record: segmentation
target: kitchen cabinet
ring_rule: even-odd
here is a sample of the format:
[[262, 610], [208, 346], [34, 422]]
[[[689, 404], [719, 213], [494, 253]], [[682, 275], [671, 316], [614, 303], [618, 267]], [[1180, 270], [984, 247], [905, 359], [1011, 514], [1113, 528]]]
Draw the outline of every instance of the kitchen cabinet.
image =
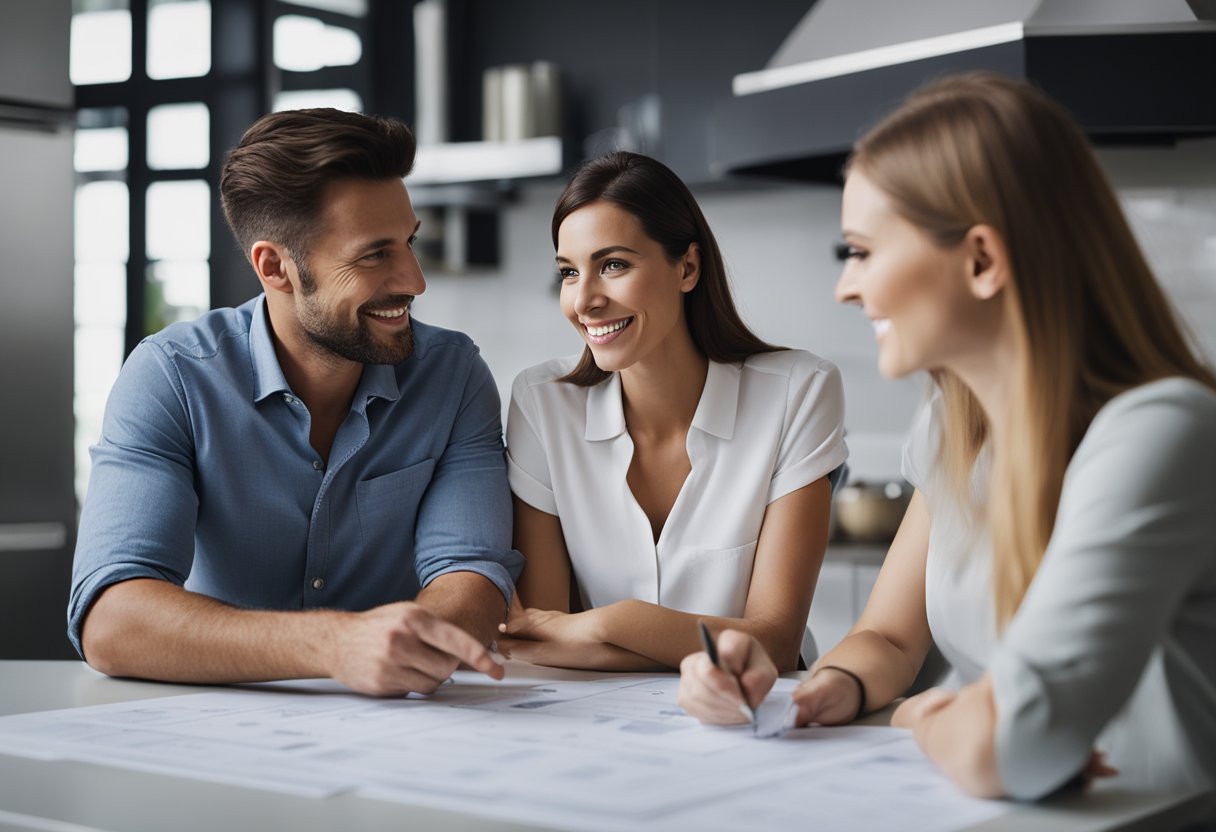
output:
[[[728, 0], [622, 0], [607, 5], [544, 0], [447, 0], [442, 49], [447, 106], [435, 108], [433, 97], [414, 88], [420, 72], [418, 56], [431, 50], [415, 40], [413, 3], [371, 0], [368, 29], [371, 81], [365, 100], [370, 111], [399, 117], [417, 128], [419, 115], [446, 111], [442, 144], [420, 145], [415, 171], [408, 181], [416, 207], [428, 212], [423, 225], [435, 231], [421, 248], [427, 267], [459, 272], [467, 266], [494, 266], [501, 246], [497, 207], [514, 196], [518, 181], [568, 175], [582, 160], [615, 149], [630, 149], [660, 158], [692, 185], [710, 182], [709, 116], [717, 99], [730, 96], [730, 81], [735, 73], [764, 63], [810, 6], [808, 0], [776, 0], [743, 6]], [[488, 68], [545, 62], [557, 68], [562, 135], [483, 145], [484, 76]]]
[[[615, 148], [623, 142], [664, 161], [691, 184], [710, 181], [709, 117], [716, 101], [729, 97], [732, 76], [764, 64], [811, 5], [807, 0], [770, 0], [764, 3], [740, 4], [731, 0], [616, 0], [610, 4], [569, 3], [562, 0], [447, 0], [448, 139], [457, 143], [482, 139], [482, 75], [488, 67], [548, 60], [559, 68], [562, 91], [564, 157], [566, 172], [582, 159]], [[406, 4], [372, 4], [373, 85], [369, 101], [372, 109], [412, 121], [415, 109], [413, 47], [401, 43], [411, 38], [412, 24]]]

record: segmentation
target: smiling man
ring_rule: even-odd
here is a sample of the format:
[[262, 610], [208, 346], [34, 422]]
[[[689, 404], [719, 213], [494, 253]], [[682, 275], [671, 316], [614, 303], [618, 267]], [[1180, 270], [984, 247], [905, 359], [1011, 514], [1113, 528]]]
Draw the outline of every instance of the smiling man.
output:
[[511, 505], [505, 472], [499, 398], [488, 368], [467, 336], [412, 321], [411, 305], [426, 285], [412, 246], [419, 223], [402, 180], [413, 165], [415, 142], [406, 125], [394, 120], [322, 109], [274, 113], [255, 122], [225, 161], [220, 188], [226, 216], [264, 291], [237, 309], [217, 309], [190, 323], [175, 324], [146, 339], [131, 353], [110, 396], [81, 520], [69, 607], [69, 637], [89, 664], [110, 675], [215, 683], [330, 676], [361, 692], [380, 695], [433, 690], [462, 662], [498, 678], [502, 672], [485, 647], [506, 612], [523, 559], [511, 547]]

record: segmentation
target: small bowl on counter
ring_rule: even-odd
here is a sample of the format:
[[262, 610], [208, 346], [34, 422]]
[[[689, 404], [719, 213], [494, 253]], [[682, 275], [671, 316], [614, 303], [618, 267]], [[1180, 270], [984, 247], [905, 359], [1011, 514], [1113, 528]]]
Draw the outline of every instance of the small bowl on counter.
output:
[[894, 538], [911, 498], [913, 487], [904, 480], [876, 481], [865, 481], [857, 480], [840, 487], [834, 495], [832, 507], [833, 521], [833, 541], [864, 543], [888, 543]]

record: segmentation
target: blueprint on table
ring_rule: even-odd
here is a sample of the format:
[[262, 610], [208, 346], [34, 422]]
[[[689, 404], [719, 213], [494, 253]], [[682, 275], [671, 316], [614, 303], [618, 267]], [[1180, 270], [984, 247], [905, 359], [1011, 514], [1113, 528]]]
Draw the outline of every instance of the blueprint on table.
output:
[[[355, 695], [331, 682], [285, 683], [29, 714], [0, 717], [0, 752], [44, 759], [68, 759], [322, 797], [344, 792], [564, 829], [732, 830], [797, 826], [819, 829], [957, 829], [1003, 813], [1008, 805], [962, 796], [920, 753], [905, 730], [859, 726], [798, 729], [774, 739], [756, 739], [749, 728], [707, 728], [683, 713], [676, 703], [677, 677], [626, 675], [575, 681], [493, 680], [476, 673], [460, 672], [431, 697], [376, 699]], [[779, 680], [768, 707], [783, 708], [795, 681]]]

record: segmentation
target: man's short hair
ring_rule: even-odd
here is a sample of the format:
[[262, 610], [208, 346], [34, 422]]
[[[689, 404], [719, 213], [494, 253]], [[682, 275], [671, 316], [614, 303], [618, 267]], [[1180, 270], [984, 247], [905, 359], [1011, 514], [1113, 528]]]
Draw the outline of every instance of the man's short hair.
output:
[[221, 202], [229, 225], [247, 258], [253, 243], [263, 239], [283, 245], [294, 259], [305, 259], [322, 212], [321, 195], [327, 183], [347, 179], [373, 180], [404, 177], [412, 169], [416, 147], [414, 136], [404, 122], [391, 118], [346, 112], [328, 108], [276, 112], [263, 116], [247, 130], [236, 147], [226, 157], [220, 177]]

